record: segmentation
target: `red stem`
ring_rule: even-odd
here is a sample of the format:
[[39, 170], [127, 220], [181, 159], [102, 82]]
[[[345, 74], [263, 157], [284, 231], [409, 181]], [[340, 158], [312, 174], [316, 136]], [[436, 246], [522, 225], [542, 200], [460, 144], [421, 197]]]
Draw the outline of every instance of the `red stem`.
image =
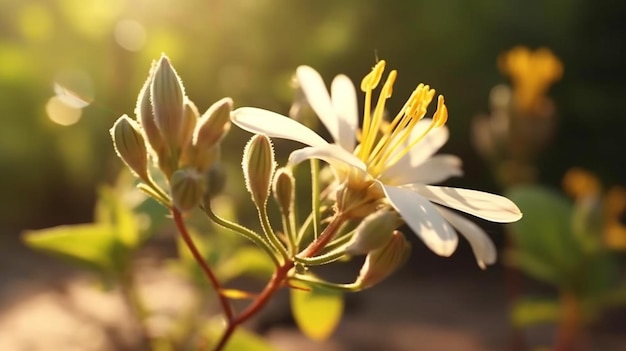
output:
[[220, 283], [215, 275], [204, 259], [204, 258], [195, 245], [187, 230], [181, 214], [176, 208], [172, 208], [171, 211], [173, 215], [175, 223], [186, 245], [210, 282], [216, 292], [225, 315], [229, 324], [233, 321], [234, 316], [232, 308], [227, 298], [221, 294], [222, 289]]
[[[223, 349], [229, 340], [236, 328], [257, 313], [264, 307], [271, 297], [279, 288], [283, 286], [289, 272], [294, 265], [294, 261], [288, 260], [275, 271], [272, 277], [265, 287], [253, 302], [243, 311], [236, 318], [228, 320], [228, 324], [214, 351], [219, 351]], [[323, 249], [327, 245], [337, 232], [346, 219], [345, 216], [337, 215], [324, 230], [321, 235], [302, 252], [301, 256], [305, 257], [309, 257], [313, 256]]]

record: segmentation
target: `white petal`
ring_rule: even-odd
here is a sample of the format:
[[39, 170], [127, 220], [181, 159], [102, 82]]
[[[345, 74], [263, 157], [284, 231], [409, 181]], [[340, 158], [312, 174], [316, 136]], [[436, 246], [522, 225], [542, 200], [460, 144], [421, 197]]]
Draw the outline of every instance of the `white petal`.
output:
[[432, 251], [441, 256], [450, 256], [456, 249], [458, 242], [458, 238], [453, 228], [444, 219], [438, 212], [434, 205], [418, 194], [409, 189], [383, 185], [387, 198], [391, 204], [402, 217], [407, 224], [423, 241]]
[[434, 202], [493, 222], [506, 223], [513, 222], [519, 220], [522, 216], [520, 209], [510, 200], [505, 197], [480, 191], [466, 189], [424, 185], [416, 184], [410, 184], [409, 188], [416, 191], [421, 195]]
[[288, 117], [263, 109], [248, 107], [236, 109], [231, 115], [232, 122], [241, 128], [252, 133], [259, 134], [265, 134], [270, 137], [287, 139], [297, 141], [310, 146], [323, 146], [329, 143], [312, 130], [298, 122]]
[[444, 181], [451, 177], [462, 176], [463, 172], [461, 168], [462, 160], [455, 155], [436, 155], [428, 159], [423, 163], [413, 167], [405, 163], [398, 163], [384, 173], [385, 179], [389, 179], [389, 182], [400, 185], [416, 183], [423, 184], [428, 184], [439, 183]]
[[488, 265], [495, 263], [497, 256], [497, 252], [493, 242], [483, 229], [473, 222], [447, 209], [437, 205], [436, 207], [444, 218], [461, 234], [468, 240], [476, 258], [478, 264], [483, 270]]
[[331, 85], [331, 99], [337, 118], [338, 133], [336, 142], [345, 149], [350, 152], [354, 151], [357, 130], [358, 126], [358, 106], [356, 89], [352, 81], [346, 75], [337, 75], [334, 79]]
[[[448, 129], [445, 125], [441, 127], [432, 129], [417, 145], [413, 147], [407, 156], [410, 157], [411, 166], [415, 166], [422, 163], [438, 151], [447, 141], [449, 137], [449, 133]], [[413, 138], [420, 137], [432, 122], [432, 119], [421, 119], [416, 125], [411, 134]]]
[[309, 104], [323, 124], [324, 124], [335, 141], [339, 141], [339, 135], [338, 120], [333, 107], [329, 93], [321, 76], [316, 70], [308, 66], [299, 66], [296, 71], [296, 76], [302, 90]]
[[316, 147], [306, 147], [295, 151], [290, 154], [289, 159], [289, 164], [297, 164], [307, 159], [313, 158], [322, 160], [328, 163], [335, 168], [344, 168], [346, 165], [364, 172], [366, 171], [366, 165], [359, 159], [336, 144], [327, 144], [327, 145]]

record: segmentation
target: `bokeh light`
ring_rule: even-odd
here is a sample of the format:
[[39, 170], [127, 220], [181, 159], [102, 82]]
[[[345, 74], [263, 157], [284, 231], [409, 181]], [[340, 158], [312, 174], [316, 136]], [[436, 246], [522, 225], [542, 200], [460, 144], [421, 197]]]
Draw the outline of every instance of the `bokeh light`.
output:
[[46, 105], [46, 111], [48, 116], [51, 121], [62, 126], [68, 126], [72, 125], [76, 123], [81, 119], [82, 113], [82, 109], [74, 107], [65, 103], [61, 97], [57, 96], [52, 96], [48, 101]]
[[147, 34], [144, 26], [137, 21], [125, 19], [117, 22], [114, 31], [114, 36], [117, 43], [123, 48], [132, 52], [140, 51], [146, 45]]

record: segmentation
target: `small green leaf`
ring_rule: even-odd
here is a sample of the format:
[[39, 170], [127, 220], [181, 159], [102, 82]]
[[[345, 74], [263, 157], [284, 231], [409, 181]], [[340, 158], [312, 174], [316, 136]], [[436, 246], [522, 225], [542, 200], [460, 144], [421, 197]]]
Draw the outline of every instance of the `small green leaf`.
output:
[[260, 249], [250, 246], [239, 248], [219, 265], [217, 273], [221, 278], [225, 282], [234, 278], [244, 275], [261, 278], [270, 277], [274, 271], [274, 264], [267, 254]]
[[561, 195], [548, 189], [538, 186], [520, 186], [512, 189], [507, 196], [518, 205], [524, 214], [524, 218], [517, 222], [512, 224], [514, 241], [516, 245], [516, 249], [522, 251], [526, 257], [531, 257], [545, 265], [552, 266], [560, 275], [564, 276], [564, 280], [575, 280], [577, 271], [583, 259], [583, 253], [579, 242], [573, 233], [572, 224], [573, 207], [569, 201]]
[[511, 316], [513, 324], [518, 327], [525, 327], [542, 323], [552, 323], [559, 320], [561, 312], [561, 307], [558, 301], [548, 300], [542, 300], [520, 299], [513, 306], [512, 314]]
[[123, 263], [126, 262], [125, 251], [117, 242], [113, 229], [110, 225], [102, 224], [82, 224], [78, 225], [61, 226], [39, 230], [28, 231], [24, 233], [23, 237], [26, 244], [33, 248], [63, 257], [95, 269], [104, 270], [118, 270]]
[[314, 340], [321, 341], [326, 339], [331, 335], [338, 325], [343, 313], [344, 302], [342, 293], [310, 285], [310, 291], [295, 289], [291, 289], [291, 307], [294, 318], [301, 331], [310, 338]]
[[[240, 327], [236, 329], [223, 350], [226, 351], [239, 351], [243, 350], [250, 351], [275, 351], [277, 350], [262, 338]], [[223, 324], [214, 321], [209, 323], [208, 323], [204, 329], [205, 334], [212, 343], [206, 350], [213, 350], [213, 348], [222, 335], [224, 328]]]
[[110, 224], [115, 230], [115, 234], [120, 242], [128, 248], [136, 248], [140, 243], [140, 230], [134, 214], [131, 208], [122, 202], [121, 195], [116, 192], [114, 188], [107, 186], [102, 186], [99, 191], [99, 199], [96, 205], [95, 216], [96, 223]]

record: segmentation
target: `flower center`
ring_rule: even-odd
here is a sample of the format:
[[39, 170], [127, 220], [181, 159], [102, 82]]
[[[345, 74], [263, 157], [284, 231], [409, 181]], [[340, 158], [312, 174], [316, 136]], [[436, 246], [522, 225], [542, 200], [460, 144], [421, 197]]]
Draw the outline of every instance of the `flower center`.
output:
[[424, 117], [428, 106], [431, 102], [435, 94], [435, 90], [424, 84], [419, 84], [401, 109], [391, 122], [385, 121], [384, 117], [386, 100], [391, 97], [394, 83], [398, 72], [394, 69], [389, 73], [386, 80], [381, 89], [378, 100], [373, 112], [371, 111], [373, 90], [376, 89], [382, 77], [385, 66], [385, 60], [380, 60], [369, 74], [364, 77], [361, 83], [361, 89], [365, 94], [364, 118], [360, 143], [355, 151], [356, 156], [366, 164], [368, 172], [372, 177], [377, 178], [396, 163], [423, 139], [432, 129], [443, 126], [447, 120], [447, 109], [442, 95], [438, 95], [437, 109], [428, 128], [421, 132], [416, 132], [415, 125]]

